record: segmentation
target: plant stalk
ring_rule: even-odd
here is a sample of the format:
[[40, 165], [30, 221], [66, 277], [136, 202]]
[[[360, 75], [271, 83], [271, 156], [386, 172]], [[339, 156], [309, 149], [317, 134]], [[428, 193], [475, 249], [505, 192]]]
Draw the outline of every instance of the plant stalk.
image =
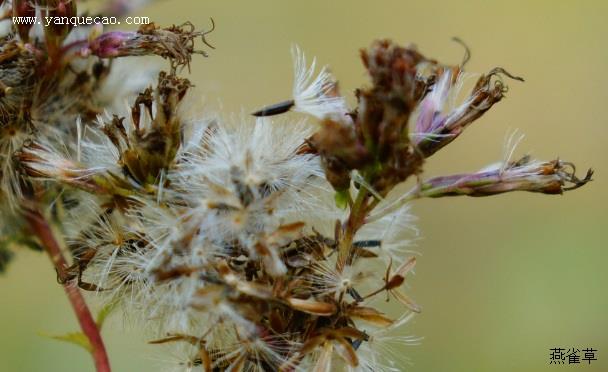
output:
[[361, 187], [358, 192], [357, 196], [350, 210], [349, 216], [343, 228], [343, 232], [339, 244], [338, 249], [337, 270], [341, 272], [349, 261], [351, 257], [352, 244], [357, 231], [362, 225], [366, 216], [368, 209], [367, 210], [368, 191], [365, 187]]
[[[110, 362], [98, 326], [91, 313], [79, 289], [73, 285], [68, 281], [61, 280], [65, 291], [75, 314], [77, 318], [82, 331], [89, 341], [91, 352], [97, 372], [111, 372]], [[66, 271], [68, 264], [65, 258], [49, 224], [40, 211], [36, 210], [28, 210], [25, 215], [32, 232], [37, 236], [52, 262], [60, 279], [68, 277]]]

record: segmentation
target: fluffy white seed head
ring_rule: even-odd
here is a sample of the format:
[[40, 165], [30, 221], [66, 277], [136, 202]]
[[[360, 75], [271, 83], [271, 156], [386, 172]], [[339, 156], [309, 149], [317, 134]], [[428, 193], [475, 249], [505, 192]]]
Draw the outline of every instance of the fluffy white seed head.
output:
[[215, 241], [228, 241], [235, 238], [241, 240], [246, 246], [252, 244], [251, 237], [263, 231], [270, 233], [284, 222], [291, 222], [299, 217], [304, 211], [313, 209], [318, 199], [316, 194], [322, 173], [317, 157], [307, 154], [297, 154], [303, 143], [311, 133], [311, 128], [304, 123], [276, 123], [266, 120], [258, 120], [254, 122], [246, 122], [225, 126], [210, 125], [198, 146], [182, 154], [178, 168], [169, 174], [175, 199], [183, 199], [191, 208], [188, 218], [199, 225], [200, 229]]
[[326, 67], [323, 67], [315, 78], [316, 59], [314, 58], [309, 68], [304, 53], [296, 44], [292, 48], [292, 55], [294, 63], [294, 75], [293, 97], [295, 104], [294, 110], [296, 111], [311, 115], [319, 119], [331, 116], [340, 119], [345, 117], [348, 111], [344, 98], [338, 94], [336, 83], [334, 79]]

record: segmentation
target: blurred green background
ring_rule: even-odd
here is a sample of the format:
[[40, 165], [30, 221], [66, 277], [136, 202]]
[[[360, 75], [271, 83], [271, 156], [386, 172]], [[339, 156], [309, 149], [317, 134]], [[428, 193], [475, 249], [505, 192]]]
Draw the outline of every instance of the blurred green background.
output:
[[[543, 159], [559, 157], [596, 169], [596, 180], [586, 187], [561, 197], [518, 193], [484, 199], [460, 198], [421, 201], [414, 205], [422, 235], [415, 249], [421, 253], [415, 277], [410, 281], [411, 293], [424, 310], [406, 329], [407, 333], [424, 337], [420, 346], [405, 346], [399, 351], [412, 361], [402, 368], [412, 371], [608, 371], [608, 298], [607, 294], [608, 170], [608, 102], [607, 1], [352, 1], [222, 1], [178, 0], [158, 2], [136, 13], [164, 25], [190, 20], [200, 27], [207, 27], [212, 16], [218, 27], [209, 39], [216, 47], [207, 59], [195, 58], [191, 75], [201, 99], [210, 107], [222, 107], [225, 112], [247, 112], [290, 96], [292, 74], [289, 47], [295, 41], [310, 55], [331, 67], [346, 94], [367, 81], [357, 53], [375, 38], [388, 37], [403, 43], [415, 42], [424, 54], [446, 62], [459, 63], [464, 50], [449, 40], [455, 35], [465, 40], [473, 52], [467, 71], [484, 72], [498, 65], [526, 78], [526, 83], [511, 82], [508, 96], [455, 142], [430, 160], [425, 168], [427, 176], [475, 170], [501, 159], [503, 143], [508, 130], [518, 128], [527, 135], [519, 150]], [[6, 276], [0, 278], [0, 371], [91, 371], [89, 356], [78, 348], [41, 337], [39, 333], [61, 334], [78, 327], [46, 256], [21, 250]], [[104, 332], [115, 372], [158, 370], [161, 349], [146, 345], [142, 336], [115, 316]], [[549, 348], [598, 348], [598, 360], [589, 365], [549, 365]]]

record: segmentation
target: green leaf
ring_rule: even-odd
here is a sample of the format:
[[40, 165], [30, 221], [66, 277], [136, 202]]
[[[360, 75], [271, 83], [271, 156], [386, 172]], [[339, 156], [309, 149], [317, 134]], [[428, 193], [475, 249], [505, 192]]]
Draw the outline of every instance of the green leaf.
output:
[[335, 200], [336, 206], [341, 209], [344, 210], [347, 208], [350, 195], [348, 189], [345, 190], [337, 191], [334, 196]]
[[92, 351], [92, 347], [87, 337], [81, 332], [75, 332], [62, 335], [51, 335], [40, 333], [41, 336], [73, 344], [81, 347], [91, 353]]
[[100, 331], [104, 323], [107, 318], [114, 310], [117, 306], [118, 305], [118, 301], [111, 301], [102, 308], [98, 314], [97, 319], [97, 324]]
[[[41, 336], [65, 342], [73, 344], [79, 346], [83, 348], [89, 352], [92, 352], [92, 347], [89, 340], [85, 334], [81, 332], [73, 332], [62, 335], [51, 335], [44, 333], [39, 333]], [[98, 314], [96, 322], [100, 331], [106, 319], [117, 306], [118, 302], [116, 301], [112, 301], [103, 307]]]

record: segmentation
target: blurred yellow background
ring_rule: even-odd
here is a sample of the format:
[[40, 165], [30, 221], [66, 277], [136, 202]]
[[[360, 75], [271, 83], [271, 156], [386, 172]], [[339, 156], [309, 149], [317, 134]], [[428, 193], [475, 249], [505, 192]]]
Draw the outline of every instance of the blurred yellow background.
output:
[[[596, 181], [563, 197], [516, 193], [486, 199], [460, 198], [421, 201], [414, 205], [422, 235], [415, 248], [420, 254], [416, 275], [410, 282], [411, 294], [424, 309], [406, 329], [407, 333], [424, 337], [420, 346], [404, 346], [399, 352], [409, 357], [411, 363], [402, 368], [412, 371], [608, 371], [608, 247], [606, 235], [608, 231], [608, 102], [608, 2], [604, 1], [365, 1], [227, 1], [163, 0], [137, 12], [163, 25], [189, 20], [201, 27], [207, 27], [212, 16], [218, 28], [208, 39], [216, 46], [208, 58], [195, 58], [191, 77], [200, 96], [210, 107], [222, 106], [225, 112], [242, 113], [290, 97], [292, 75], [289, 47], [295, 42], [322, 64], [329, 64], [346, 94], [367, 81], [357, 53], [375, 38], [387, 37], [403, 43], [415, 42], [423, 53], [444, 62], [459, 63], [464, 50], [449, 39], [455, 35], [466, 41], [473, 53], [467, 71], [484, 72], [498, 65], [527, 79], [525, 83], [511, 82], [508, 96], [450, 146], [431, 159], [425, 168], [428, 176], [476, 170], [501, 158], [506, 132], [517, 127], [527, 135], [518, 154], [530, 150], [538, 158], [551, 159], [557, 156], [596, 169]], [[21, 250], [6, 276], [0, 278], [0, 371], [92, 371], [88, 355], [78, 348], [41, 337], [39, 333], [62, 334], [78, 327], [46, 256]], [[165, 358], [159, 347], [147, 346], [141, 335], [115, 316], [104, 332], [115, 372], [157, 370]], [[598, 348], [598, 360], [589, 365], [549, 365], [549, 348]]]

